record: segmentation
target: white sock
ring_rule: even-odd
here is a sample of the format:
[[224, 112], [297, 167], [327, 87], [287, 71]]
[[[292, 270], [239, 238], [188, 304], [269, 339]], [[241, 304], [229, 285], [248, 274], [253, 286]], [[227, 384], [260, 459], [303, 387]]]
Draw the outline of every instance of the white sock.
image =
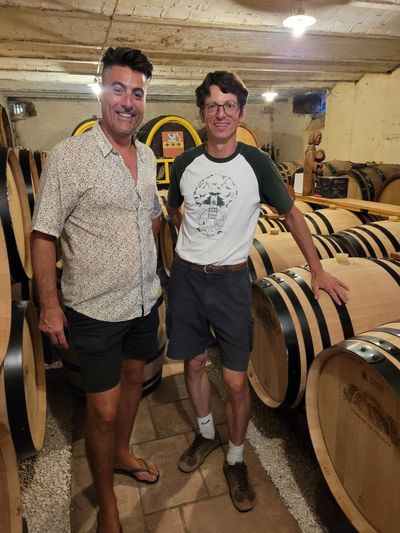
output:
[[238, 446], [234, 445], [230, 440], [229, 442], [229, 446], [227, 455], [226, 460], [229, 465], [233, 465], [237, 462], [243, 462], [243, 456], [244, 442], [243, 444]]
[[214, 439], [215, 435], [215, 430], [212, 413], [209, 413], [208, 415], [202, 418], [197, 418], [199, 429], [202, 436], [208, 439]]

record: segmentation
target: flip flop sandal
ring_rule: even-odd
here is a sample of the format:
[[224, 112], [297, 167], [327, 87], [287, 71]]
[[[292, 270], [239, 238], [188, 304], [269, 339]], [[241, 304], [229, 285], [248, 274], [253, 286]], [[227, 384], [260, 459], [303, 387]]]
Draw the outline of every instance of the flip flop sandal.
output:
[[143, 462], [144, 468], [125, 469], [119, 468], [114, 468], [114, 473], [128, 476], [132, 478], [141, 483], [150, 484], [154, 484], [159, 481], [160, 474], [157, 468], [157, 475], [156, 479], [152, 480], [148, 480], [139, 478], [136, 474], [144, 472], [153, 475], [156, 475], [151, 472], [148, 462], [141, 458], [140, 458], [138, 459]]

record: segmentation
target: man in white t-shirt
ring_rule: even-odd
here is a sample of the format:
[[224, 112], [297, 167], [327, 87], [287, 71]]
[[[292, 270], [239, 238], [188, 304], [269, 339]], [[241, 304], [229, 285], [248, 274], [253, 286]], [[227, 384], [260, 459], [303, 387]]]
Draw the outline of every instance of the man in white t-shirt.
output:
[[[196, 91], [197, 104], [207, 131], [207, 142], [180, 155], [175, 161], [172, 169], [168, 200], [168, 211], [176, 226], [180, 228], [169, 283], [169, 313], [166, 326], [170, 337], [168, 357], [185, 360], [185, 377], [192, 403], [198, 419], [199, 431], [193, 442], [179, 459], [178, 466], [183, 472], [191, 472], [198, 467], [209, 453], [220, 445], [220, 438], [214, 427], [209, 401], [210, 387], [205, 368], [207, 357], [206, 348], [210, 335], [211, 324], [222, 351], [222, 372], [227, 394], [226, 411], [229, 436], [229, 448], [224, 467], [232, 501], [238, 511], [250, 511], [256, 500], [243, 458], [243, 447], [250, 414], [250, 397], [247, 376], [247, 369], [252, 340], [251, 293], [247, 260], [260, 210], [260, 203], [269, 203], [285, 216], [286, 223], [307, 260], [311, 271], [314, 296], [318, 298], [320, 289], [327, 291], [338, 304], [347, 301], [346, 286], [323, 270], [302, 214], [295, 206], [274, 164], [268, 155], [254, 147], [236, 141], [236, 131], [243, 115], [248, 93], [242, 82], [233, 73], [218, 71], [208, 74]], [[180, 207], [184, 201], [184, 215]]]

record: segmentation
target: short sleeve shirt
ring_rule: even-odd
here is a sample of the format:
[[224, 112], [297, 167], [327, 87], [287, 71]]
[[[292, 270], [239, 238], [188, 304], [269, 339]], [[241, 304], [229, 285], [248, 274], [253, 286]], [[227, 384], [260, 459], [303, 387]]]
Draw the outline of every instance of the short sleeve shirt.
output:
[[228, 158], [214, 158], [207, 153], [204, 145], [188, 150], [175, 159], [172, 170], [168, 201], [172, 208], [179, 207], [184, 201], [184, 212], [176, 247], [176, 253], [185, 260], [199, 264], [229, 265], [244, 262], [248, 256], [260, 210], [260, 202], [274, 206], [279, 213], [285, 214], [292, 208], [293, 202], [271, 158], [265, 153], [254, 147], [238, 142], [235, 152]]
[[148, 314], [155, 303], [159, 292], [159, 280], [156, 273], [157, 254], [152, 231], [152, 220], [162, 214], [156, 186], [156, 159], [150, 148], [136, 140], [138, 175], [136, 184], [121, 156], [111, 145], [98, 123], [90, 131], [79, 136], [66, 139], [54, 147], [48, 155], [41, 178], [39, 198], [36, 204], [33, 220], [33, 230], [60, 237], [63, 262], [62, 289], [64, 304], [83, 314], [99, 320], [114, 322], [123, 321]]

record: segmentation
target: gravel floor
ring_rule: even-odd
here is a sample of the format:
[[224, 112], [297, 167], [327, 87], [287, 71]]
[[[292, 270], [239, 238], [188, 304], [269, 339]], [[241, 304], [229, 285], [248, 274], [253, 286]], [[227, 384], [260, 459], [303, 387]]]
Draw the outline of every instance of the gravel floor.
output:
[[[19, 468], [23, 508], [23, 514], [27, 520], [29, 533], [70, 533], [69, 518], [71, 471], [72, 398], [59, 363], [46, 370], [48, 407], [46, 437], [44, 447], [37, 457], [19, 462]], [[303, 532], [309, 533], [326, 532], [317, 517], [315, 507], [315, 487], [321, 475], [319, 471], [305, 427], [303, 414], [294, 412], [282, 413], [267, 407], [253, 394], [252, 418], [248, 430], [247, 436], [290, 511], [298, 522]], [[217, 351], [213, 348], [208, 369], [209, 377], [223, 398], [224, 394]]]
[[46, 369], [47, 393], [47, 417], [45, 441], [42, 451], [36, 456], [19, 462], [19, 470], [23, 516], [26, 518], [29, 533], [70, 533], [70, 524], [69, 517], [71, 486], [71, 472], [72, 406], [71, 394], [66, 382], [61, 363], [57, 363]]

